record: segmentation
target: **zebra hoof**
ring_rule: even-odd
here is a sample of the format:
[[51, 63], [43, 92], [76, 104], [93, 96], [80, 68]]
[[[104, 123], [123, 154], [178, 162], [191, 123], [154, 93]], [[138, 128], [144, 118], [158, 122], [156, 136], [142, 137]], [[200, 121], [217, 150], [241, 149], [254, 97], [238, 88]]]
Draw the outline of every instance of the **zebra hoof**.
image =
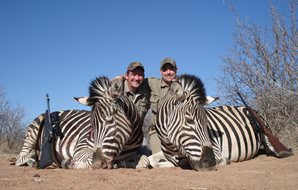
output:
[[25, 159], [21, 157], [19, 157], [15, 162], [15, 166], [21, 166], [25, 164], [26, 162], [21, 161]]
[[120, 168], [119, 163], [113, 163], [113, 169], [117, 169]]
[[31, 158], [29, 160], [28, 158], [27, 165], [30, 167], [37, 167], [37, 163], [35, 159]]
[[150, 162], [147, 156], [143, 155], [140, 157], [140, 159], [137, 165], [136, 164], [136, 169], [147, 168], [152, 168], [150, 164]]

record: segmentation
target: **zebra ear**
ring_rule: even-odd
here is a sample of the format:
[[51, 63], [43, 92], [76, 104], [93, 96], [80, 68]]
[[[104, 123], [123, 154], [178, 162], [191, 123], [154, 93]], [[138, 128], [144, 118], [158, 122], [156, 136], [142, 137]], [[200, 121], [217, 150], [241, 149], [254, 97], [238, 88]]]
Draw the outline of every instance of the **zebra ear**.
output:
[[92, 106], [91, 105], [88, 100], [90, 98], [88, 97], [73, 97], [73, 99], [81, 104], [88, 106]]
[[171, 94], [176, 96], [177, 100], [182, 101], [184, 101], [185, 97], [185, 92], [183, 88], [179, 82], [175, 81], [173, 81], [170, 88], [170, 92]]
[[109, 95], [113, 98], [117, 98], [122, 95], [124, 90], [123, 91], [124, 87], [123, 80], [119, 78], [114, 78], [116, 79], [112, 79], [111, 82], [111, 86], [110, 86], [108, 91]]
[[220, 98], [218, 97], [206, 96], [206, 100], [205, 105], [208, 105], [218, 100]]

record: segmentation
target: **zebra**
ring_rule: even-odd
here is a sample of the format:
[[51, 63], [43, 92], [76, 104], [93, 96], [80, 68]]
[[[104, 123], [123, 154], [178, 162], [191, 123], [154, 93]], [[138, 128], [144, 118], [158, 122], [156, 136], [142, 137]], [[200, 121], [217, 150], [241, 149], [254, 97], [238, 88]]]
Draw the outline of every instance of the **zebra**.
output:
[[204, 86], [200, 79], [192, 75], [185, 75], [187, 74], [179, 76], [179, 82], [173, 81], [168, 95], [161, 99], [159, 103], [159, 109], [157, 115], [157, 125], [156, 127], [158, 135], [161, 141], [161, 148], [167, 160], [169, 160], [174, 166], [178, 166], [184, 168], [191, 168], [198, 170], [213, 169], [216, 164], [215, 155], [213, 151], [211, 139], [210, 139], [207, 128], [207, 118], [203, 107], [207, 100]]
[[[114, 168], [113, 161], [116, 161], [128, 159], [133, 165], [137, 162], [138, 156], [137, 154], [142, 144], [143, 138], [142, 126], [143, 122], [138, 113], [138, 111], [134, 103], [128, 99], [128, 97], [121, 95], [123, 91], [123, 81], [115, 78], [109, 90], [111, 101], [105, 96], [106, 92], [102, 90], [102, 85], [108, 81], [108, 79], [104, 80], [98, 80], [94, 83], [92, 83], [89, 89], [89, 98], [75, 98], [79, 102], [92, 107], [91, 116], [91, 124], [94, 130], [94, 146], [95, 152], [94, 157], [100, 159], [95, 159], [93, 164], [100, 168]], [[126, 167], [136, 167], [130, 165]], [[124, 163], [125, 167], [126, 163]]]
[[[64, 135], [64, 139], [57, 139], [54, 143], [55, 162], [59, 167], [66, 168], [82, 169], [89, 168], [102, 168], [133, 167], [134, 159], [138, 159], [135, 155], [142, 143], [143, 136], [141, 122], [136, 108], [130, 100], [121, 94], [122, 87], [122, 82], [118, 81], [110, 81], [107, 77], [103, 76], [97, 78], [91, 82], [89, 89], [89, 98], [74, 98], [81, 103], [85, 103], [93, 108], [91, 111], [77, 110], [57, 111], [61, 130]], [[34, 167], [37, 163], [39, 147], [38, 145], [43, 140], [39, 137], [44, 126], [44, 114], [39, 116], [29, 125], [24, 144], [19, 157], [15, 164], [18, 166], [26, 164]]]
[[[195, 76], [186, 74], [179, 77], [179, 81], [173, 82], [170, 90], [166, 97], [160, 101], [159, 110], [157, 116], [157, 132], [161, 141], [161, 148], [164, 155], [169, 162], [174, 166], [178, 166], [184, 168], [198, 170], [211, 170], [220, 165], [226, 165], [232, 162], [237, 162], [251, 159], [261, 152], [264, 152], [269, 155], [277, 157], [284, 157], [279, 155], [274, 149], [265, 135], [256, 129], [246, 108], [241, 106], [221, 106], [210, 108], [203, 108], [206, 103], [206, 98], [203, 83]], [[152, 163], [153, 159], [158, 160], [160, 155], [153, 155], [142, 161], [148, 165], [153, 165], [158, 167], [160, 163]], [[293, 155], [290, 150], [284, 154], [286, 156]], [[170, 166], [164, 163], [162, 165]]]
[[[56, 115], [59, 119], [58, 123], [62, 133], [65, 137], [55, 139], [53, 143], [53, 149], [52, 153], [54, 158], [54, 163], [57, 167], [68, 168], [72, 167], [75, 168], [87, 168], [92, 165], [93, 144], [93, 136], [91, 135], [92, 129], [90, 123], [90, 111], [84, 110], [63, 110], [59, 111], [51, 112], [51, 115]], [[24, 143], [18, 158], [15, 163], [16, 167], [17, 166], [27, 165], [33, 167], [37, 167], [39, 163], [40, 151], [40, 146], [43, 142], [41, 136], [45, 123], [45, 114], [42, 114], [37, 117], [29, 124], [24, 141]], [[72, 161], [72, 166], [66, 165], [71, 163]]]

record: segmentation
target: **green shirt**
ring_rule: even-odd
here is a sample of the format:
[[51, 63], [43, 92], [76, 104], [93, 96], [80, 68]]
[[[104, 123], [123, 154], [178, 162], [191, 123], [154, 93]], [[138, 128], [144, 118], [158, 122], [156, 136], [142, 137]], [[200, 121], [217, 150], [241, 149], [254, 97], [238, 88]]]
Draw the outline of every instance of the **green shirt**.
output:
[[159, 109], [158, 106], [160, 99], [166, 95], [170, 87], [163, 79], [155, 78], [156, 77], [151, 77], [149, 78], [145, 78], [144, 82], [143, 83], [144, 89], [145, 91], [149, 96], [150, 107], [152, 111], [152, 123], [154, 127], [156, 124], [156, 118], [157, 110]]
[[[170, 87], [163, 79], [161, 79], [153, 77], [148, 77], [150, 78], [145, 78], [142, 84], [137, 90], [135, 93], [130, 91], [128, 87], [128, 83], [125, 79], [124, 86], [124, 93], [137, 107], [139, 114], [143, 120], [150, 106], [153, 114], [151, 115], [153, 116], [152, 120], [154, 125], [155, 125], [155, 121], [156, 115], [158, 109], [158, 105], [159, 101], [162, 97], [166, 95]], [[149, 104], [150, 101], [150, 105]]]
[[155, 77], [151, 77], [146, 80], [148, 80], [148, 84], [150, 89], [149, 88], [150, 94], [150, 103], [153, 114], [156, 114], [158, 109], [159, 109], [158, 106], [159, 101], [162, 97], [166, 95], [170, 87], [163, 79], [153, 78]]
[[144, 83], [135, 91], [137, 92], [131, 92], [128, 87], [128, 83], [125, 79], [124, 86], [124, 95], [128, 97], [130, 101], [132, 101], [136, 106], [138, 110], [139, 116], [142, 118], [140, 119], [144, 119], [145, 116], [149, 108], [149, 96], [147, 86], [148, 85], [144, 85]]

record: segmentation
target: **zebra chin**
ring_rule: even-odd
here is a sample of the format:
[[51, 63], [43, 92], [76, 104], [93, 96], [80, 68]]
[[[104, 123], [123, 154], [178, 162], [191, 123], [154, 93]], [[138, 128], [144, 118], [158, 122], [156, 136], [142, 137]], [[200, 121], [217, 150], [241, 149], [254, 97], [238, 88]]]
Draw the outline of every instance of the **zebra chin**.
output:
[[195, 160], [189, 159], [189, 163], [192, 169], [196, 170], [197, 171], [208, 171], [215, 170], [216, 168], [216, 162], [215, 155], [212, 148], [207, 146], [205, 146], [202, 148], [202, 152], [200, 160]]

